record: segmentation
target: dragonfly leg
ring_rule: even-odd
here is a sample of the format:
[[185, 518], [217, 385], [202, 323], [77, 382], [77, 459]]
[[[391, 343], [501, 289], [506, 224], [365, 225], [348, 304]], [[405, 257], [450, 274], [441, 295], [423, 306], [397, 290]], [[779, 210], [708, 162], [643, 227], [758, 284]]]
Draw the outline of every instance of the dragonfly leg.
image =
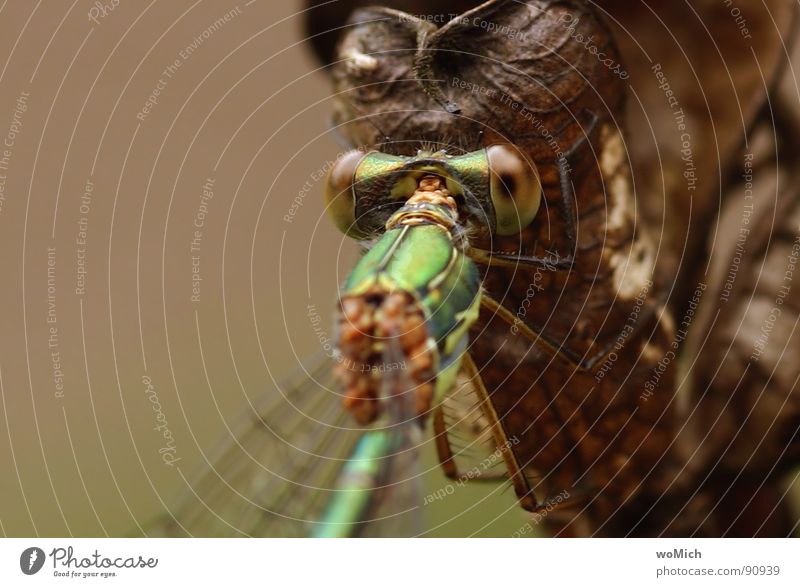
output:
[[433, 427], [435, 442], [437, 453], [441, 467], [446, 477], [453, 479], [458, 478], [457, 468], [447, 435], [447, 427], [444, 418], [443, 408], [440, 405], [434, 410], [433, 421]]
[[448, 479], [455, 480], [468, 478], [472, 481], [492, 481], [505, 480], [508, 478], [505, 472], [496, 473], [492, 472], [487, 473], [482, 471], [477, 475], [471, 476], [466, 472], [459, 470], [449, 440], [448, 428], [444, 416], [444, 409], [439, 405], [434, 411], [433, 422], [433, 428], [437, 453], [443, 473]]
[[[544, 348], [553, 356], [557, 356], [569, 363], [575, 369], [582, 372], [587, 372], [609, 355], [617, 344], [617, 340], [612, 340], [595, 354], [587, 356], [581, 356], [553, 340], [543, 333], [539, 332], [514, 315], [503, 305], [484, 292], [481, 297], [481, 305], [511, 326], [515, 326], [519, 332], [539, 348]], [[650, 304], [642, 311], [631, 335], [637, 332], [656, 311], [656, 304]]]
[[495, 410], [489, 394], [475, 363], [469, 354], [465, 352], [462, 360], [465, 372], [472, 382], [482, 411], [488, 422], [498, 450], [504, 461], [511, 481], [520, 504], [525, 510], [530, 510], [536, 507], [536, 500], [532, 490], [517, 460], [512, 447], [515, 443], [513, 439], [509, 438]]
[[587, 360], [579, 356], [559, 343], [552, 340], [546, 335], [537, 331], [515, 316], [506, 307], [484, 292], [481, 297], [481, 305], [511, 326], [516, 326], [519, 332], [539, 348], [544, 348], [553, 356], [560, 356], [575, 368], [582, 371], [587, 371], [601, 358], [610, 352], [613, 347], [613, 343], [607, 350], [603, 350], [600, 354]]

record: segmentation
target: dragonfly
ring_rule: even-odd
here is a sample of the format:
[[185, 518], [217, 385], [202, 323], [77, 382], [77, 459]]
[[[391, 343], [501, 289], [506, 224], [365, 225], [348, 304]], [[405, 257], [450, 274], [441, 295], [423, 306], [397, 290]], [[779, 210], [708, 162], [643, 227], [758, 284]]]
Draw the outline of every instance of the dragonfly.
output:
[[[345, 235], [361, 242], [365, 251], [341, 290], [338, 308], [338, 354], [320, 360], [279, 390], [268, 391], [256, 417], [248, 417], [231, 445], [222, 449], [185, 501], [154, 524], [149, 533], [164, 535], [334, 536], [419, 535], [419, 452], [432, 444], [445, 476], [451, 480], [500, 482], [509, 485], [523, 510], [541, 515], [558, 530], [579, 535], [584, 520], [609, 520], [621, 500], [636, 491], [643, 469], [654, 465], [669, 437], [668, 394], [656, 395], [644, 407], [623, 391], [622, 381], [641, 385], [656, 364], [670, 333], [665, 308], [659, 304], [650, 248], [637, 226], [621, 134], [600, 107], [579, 95], [569, 98], [584, 105], [574, 113], [555, 110], [547, 120], [560, 151], [542, 150], [541, 134], [511, 137], [474, 123], [486, 114], [468, 111], [469, 103], [446, 97], [429, 70], [435, 62], [416, 43], [436, 45], [465, 26], [462, 18], [433, 31], [432, 24], [386, 9], [368, 9], [358, 17], [369, 24], [354, 26], [340, 44], [342, 94], [350, 96], [336, 114], [355, 149], [339, 158], [328, 177], [324, 203], [332, 221]], [[368, 46], [397, 34], [397, 21], [427, 33], [400, 37], [410, 47], [387, 58], [407, 60], [414, 92], [411, 108], [380, 113], [381, 125], [367, 109], [376, 105], [368, 76], [376, 74], [382, 49]], [[465, 149], [441, 139], [443, 135], [469, 136], [475, 147]], [[624, 339], [605, 323], [624, 322], [624, 316], [635, 316]], [[587, 65], [584, 75], [602, 75]], [[487, 2], [484, 17], [496, 16]], [[375, 35], [374, 23], [388, 28]], [[382, 126], [391, 122], [391, 140]]]
[[[478, 31], [472, 23], [514, 20], [556, 30], [568, 9], [585, 35], [614, 55], [609, 31], [579, 4], [488, 2], [439, 28], [429, 22], [386, 8], [360, 10], [342, 39], [333, 73], [338, 96], [335, 120], [354, 149], [340, 158], [328, 176], [324, 204], [336, 227], [363, 245], [364, 253], [343, 286], [338, 305], [338, 353], [310, 365], [297, 379], [267, 393], [255, 417], [249, 416], [230, 445], [222, 449], [186, 500], [150, 528], [153, 535], [331, 536], [420, 535], [419, 452], [433, 448], [445, 477], [462, 482], [500, 482], [512, 490], [522, 510], [535, 514], [554, 535], [623, 534], [640, 520], [639, 503], [653, 503], [658, 483], [642, 485], [643, 476], [657, 476], [674, 437], [675, 407], [670, 392], [674, 370], [658, 370], [674, 339], [675, 322], [663, 299], [669, 284], [655, 270], [656, 247], [638, 218], [623, 135], [615, 122], [621, 115], [622, 80], [612, 78], [581, 45], [556, 35], [557, 48], [528, 47], [535, 75], [499, 66], [497, 60], [466, 68], [469, 56], [503, 49], [513, 39]], [[527, 4], [540, 5], [540, 18], [526, 21]], [[453, 47], [472, 48], [453, 61]], [[458, 73], [459, 84], [444, 85], [441, 81]]]
[[[459, 204], [469, 197], [488, 206], [500, 232], [518, 232], [535, 214], [542, 196], [536, 171], [509, 147], [498, 146], [455, 157], [439, 152], [402, 157], [356, 150], [341, 158], [328, 177], [326, 205], [334, 224], [349, 236], [369, 240], [371, 229], [356, 222], [356, 202], [378, 190], [397, 204], [343, 286], [340, 296], [336, 355], [297, 383], [286, 386], [281, 407], [274, 400], [232, 449], [258, 441], [258, 454], [268, 455], [277, 467], [255, 462], [231, 469], [235, 459], [223, 454], [217, 474], [226, 482], [211, 481], [197, 488], [205, 510], [194, 505], [158, 523], [156, 531], [166, 534], [235, 530], [270, 535], [341, 537], [367, 535], [375, 526], [392, 535], [421, 533], [421, 527], [414, 512], [420, 499], [418, 464], [423, 432], [429, 420], [435, 434], [434, 442], [445, 474], [454, 480], [462, 476], [454, 463], [490, 445], [509, 471], [517, 467], [505, 433], [468, 352], [469, 332], [488, 298], [482, 293], [480, 275], [468, 253], [467, 229], [460, 223]], [[239, 488], [257, 486], [262, 500], [257, 504], [239, 494], [248, 504], [241, 517], [225, 519], [224, 488], [236, 491], [230, 480]], [[320, 435], [300, 427], [280, 426], [295, 409], [310, 420], [322, 418]], [[354, 436], [338, 417], [326, 424], [331, 413], [349, 413], [354, 423], [370, 428]], [[472, 425], [469, 447], [457, 446], [456, 437], [467, 421]], [[316, 452], [334, 444], [339, 456], [326, 458]], [[316, 499], [300, 500], [297, 493], [317, 493]], [[504, 475], [493, 471], [484, 476], [497, 480]], [[530, 490], [518, 482], [517, 492]]]

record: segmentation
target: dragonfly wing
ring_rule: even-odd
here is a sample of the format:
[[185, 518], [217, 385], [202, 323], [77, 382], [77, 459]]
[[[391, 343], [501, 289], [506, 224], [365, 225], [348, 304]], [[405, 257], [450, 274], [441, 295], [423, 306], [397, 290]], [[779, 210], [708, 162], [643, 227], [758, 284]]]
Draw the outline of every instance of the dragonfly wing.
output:
[[434, 415], [434, 434], [439, 458], [445, 473], [450, 478], [495, 480], [506, 476], [504, 462], [491, 429], [491, 425], [483, 407], [483, 401], [471, 378], [462, 370], [452, 391], [446, 396]]
[[260, 404], [250, 412], [233, 433], [208, 461], [208, 468], [195, 482], [187, 481], [189, 488], [177, 507], [160, 518], [149, 529], [149, 535], [182, 536], [304, 536], [309, 534], [314, 521], [320, 517], [336, 485], [339, 474], [364, 431], [356, 428], [341, 406], [332, 375], [336, 361], [323, 355], [286, 385], [266, 392]]
[[381, 471], [376, 477], [375, 487], [371, 493], [369, 506], [362, 515], [362, 521], [352, 535], [366, 537], [412, 537], [420, 535], [423, 531], [423, 522], [421, 508], [423, 489], [418, 457], [421, 434], [410, 434], [411, 430], [407, 429], [398, 434], [393, 434], [394, 439], [391, 449], [381, 461]]

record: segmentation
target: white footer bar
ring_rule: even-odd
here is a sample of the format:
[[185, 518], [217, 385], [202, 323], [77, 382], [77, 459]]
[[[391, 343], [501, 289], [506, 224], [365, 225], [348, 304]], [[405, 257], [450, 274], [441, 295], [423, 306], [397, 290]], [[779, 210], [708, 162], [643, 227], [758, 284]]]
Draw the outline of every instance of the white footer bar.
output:
[[245, 586], [250, 585], [358, 586], [385, 587], [419, 585], [497, 586], [514, 585], [668, 585], [691, 584], [714, 585], [800, 585], [800, 541], [788, 539], [612, 539], [560, 540], [546, 539], [376, 539], [348, 540], [225, 539], [0, 539], [0, 585], [164, 585], [196, 579], [203, 585]]

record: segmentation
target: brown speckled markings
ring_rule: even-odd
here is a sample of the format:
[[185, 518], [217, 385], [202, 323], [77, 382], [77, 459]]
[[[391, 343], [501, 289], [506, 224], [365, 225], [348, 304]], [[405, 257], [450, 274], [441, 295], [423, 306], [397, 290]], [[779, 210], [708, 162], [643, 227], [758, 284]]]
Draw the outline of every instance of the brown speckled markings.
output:
[[349, 411], [360, 424], [373, 423], [381, 413], [381, 389], [385, 375], [385, 369], [396, 369], [400, 367], [382, 363], [387, 345], [394, 344], [403, 362], [408, 361], [407, 371], [410, 384], [414, 386], [413, 393], [416, 413], [421, 416], [429, 412], [433, 394], [433, 385], [430, 381], [433, 375], [433, 357], [424, 324], [424, 314], [422, 309], [406, 291], [387, 292], [377, 287], [360, 296], [349, 296], [342, 299], [338, 327], [338, 344], [343, 360], [336, 365], [335, 373], [343, 391], [343, 407]]
[[[336, 111], [343, 133], [359, 146], [410, 155], [427, 142], [442, 145], [454, 152], [500, 143], [513, 143], [538, 165], [544, 191], [542, 206], [534, 222], [517, 237], [492, 238], [468, 208], [463, 215], [473, 222], [472, 245], [494, 251], [546, 257], [556, 265], [575, 254], [572, 268], [558, 269], [541, 265], [485, 268], [485, 290], [515, 316], [527, 299], [524, 323], [590, 366], [583, 370], [527, 340], [522, 333], [513, 334], [508, 323], [484, 310], [473, 332], [471, 351], [509, 436], [520, 440], [513, 448], [540, 502], [566, 489], [573, 498], [571, 516], [580, 512], [594, 529], [626, 498], [635, 494], [642, 479], [666, 449], [672, 434], [672, 370], [665, 372], [652, 396], [641, 400], [643, 387], [672, 341], [671, 320], [660, 302], [665, 284], [653, 283], [654, 251], [642, 221], [637, 219], [624, 142], [620, 130], [624, 81], [575, 39], [581, 34], [616, 62], [620, 61], [608, 30], [586, 3], [575, 1], [499, 2], [486, 3], [441, 28], [391, 10], [373, 8], [355, 13], [355, 25], [342, 39], [334, 72], [338, 97]], [[559, 174], [559, 157], [566, 161], [575, 196], [562, 206], [563, 178]], [[496, 34], [469, 23], [493, 22], [525, 36]], [[638, 305], [634, 330], [623, 338], [621, 334]], [[570, 216], [575, 216], [576, 238], [570, 240]], [[527, 294], [536, 282], [535, 295]]]

